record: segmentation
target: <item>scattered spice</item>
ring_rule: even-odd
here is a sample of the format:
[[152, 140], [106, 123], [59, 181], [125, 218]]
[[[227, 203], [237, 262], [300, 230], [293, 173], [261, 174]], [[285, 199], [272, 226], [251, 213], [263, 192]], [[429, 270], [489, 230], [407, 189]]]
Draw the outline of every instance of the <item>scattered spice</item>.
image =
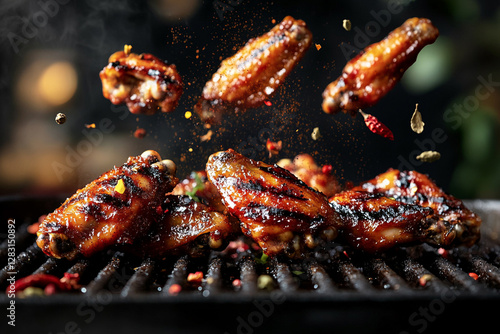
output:
[[241, 280], [239, 279], [235, 279], [232, 281], [232, 285], [235, 287], [240, 287], [241, 285]]
[[138, 139], [143, 139], [146, 135], [147, 133], [145, 129], [143, 128], [137, 128], [134, 133], [134, 137]]
[[125, 192], [126, 188], [123, 180], [121, 179], [119, 179], [114, 189], [114, 190], [120, 194], [123, 194]]
[[188, 119], [192, 117], [192, 112], [190, 111], [186, 111], [184, 116], [187, 120]]
[[258, 277], [257, 284], [257, 285], [259, 289], [263, 289], [272, 290], [274, 286], [274, 283], [272, 277], [268, 275], [261, 275]]
[[332, 165], [330, 165], [326, 164], [328, 165], [323, 165], [322, 168], [322, 173], [326, 175], [328, 175], [332, 173], [333, 169]]
[[27, 276], [18, 280], [14, 284], [14, 290], [18, 293], [22, 293], [22, 296], [26, 297], [32, 295], [50, 295], [62, 291], [69, 291], [75, 289], [79, 289], [81, 285], [78, 285], [79, 278], [79, 274], [75, 274], [65, 273], [63, 278], [60, 279], [56, 276], [47, 274], [35, 274]]
[[423, 132], [425, 123], [422, 120], [422, 116], [420, 112], [418, 110], [418, 104], [416, 104], [415, 110], [412, 116], [410, 124], [411, 124], [411, 128], [415, 133], [419, 134]]
[[91, 123], [93, 124], [85, 124], [85, 127], [89, 129], [91, 128], [95, 128], [96, 127], [95, 123]]
[[133, 46], [125, 44], [124, 47], [124, 52], [126, 56], [127, 54], [127, 56], [131, 53], [132, 47]]
[[187, 279], [187, 281], [192, 283], [201, 284], [203, 277], [203, 272], [199, 271], [198, 271], [194, 273], [189, 273]]
[[474, 273], [475, 272], [471, 272], [470, 271], [469, 276], [475, 280], [477, 280], [479, 278], [478, 274]]
[[424, 275], [420, 277], [419, 282], [420, 286], [422, 286], [422, 287], [427, 285], [427, 281], [428, 282], [432, 279], [432, 275], [428, 274], [424, 274]]
[[186, 191], [186, 195], [187, 195], [193, 200], [197, 202], [200, 202], [200, 200], [196, 195], [196, 194], [198, 191], [202, 191], [204, 189], [205, 185], [201, 179], [201, 178], [197, 172], [194, 177], [195, 183], [195, 184], [191, 191]]
[[351, 29], [351, 21], [347, 19], [344, 19], [343, 22], [343, 27], [346, 31], [350, 31]]
[[65, 123], [66, 121], [66, 115], [63, 113], [58, 113], [55, 118], [55, 122], [60, 125]]
[[203, 142], [211, 140], [212, 134], [213, 136], [213, 131], [211, 130], [209, 130], [206, 134], [200, 137], [201, 142]]
[[267, 106], [271, 106], [272, 105], [271, 101], [266, 100], [265, 102], [264, 100], [264, 104]]
[[273, 155], [277, 155], [282, 148], [282, 142], [281, 140], [277, 142], [273, 142], [269, 139], [267, 139], [266, 145], [266, 149], [268, 150], [270, 159]]
[[315, 44], [316, 49], [319, 51], [322, 47], [320, 44]]
[[394, 140], [394, 136], [391, 130], [381, 122], [374, 116], [365, 113], [360, 109], [359, 111], [363, 117], [366, 125], [369, 129], [370, 131], [383, 137], [392, 140]]
[[302, 271], [295, 270], [291, 272], [294, 273], [292, 274], [299, 276], [305, 273]]
[[263, 253], [261, 257], [262, 258], [257, 258], [254, 260], [258, 263], [263, 264], [263, 265], [267, 263], [268, 257], [269, 256], [264, 253]]
[[435, 151], [425, 151], [415, 158], [424, 162], [434, 162], [440, 159], [441, 158], [441, 154], [439, 152]]
[[319, 128], [320, 127], [315, 127], [312, 132], [311, 135], [311, 136], [313, 140], [317, 140], [321, 138], [321, 134]]
[[178, 284], [173, 284], [169, 287], [168, 292], [169, 294], [174, 296], [179, 294], [182, 289], [182, 287]]

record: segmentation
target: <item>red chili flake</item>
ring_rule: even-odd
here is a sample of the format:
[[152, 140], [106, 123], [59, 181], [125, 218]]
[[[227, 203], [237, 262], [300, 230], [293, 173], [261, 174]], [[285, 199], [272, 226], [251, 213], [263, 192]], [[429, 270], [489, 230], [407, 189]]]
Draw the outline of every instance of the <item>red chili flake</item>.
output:
[[89, 129], [92, 128], [92, 129], [96, 127], [95, 123], [91, 123], [93, 124], [85, 124], [85, 127]]
[[282, 142], [281, 140], [277, 142], [273, 142], [269, 139], [267, 139], [266, 146], [266, 148], [269, 152], [269, 156], [271, 159], [272, 155], [277, 155], [282, 148]]
[[270, 106], [273, 104], [269, 101], [264, 101], [264, 103], [266, 106]]
[[161, 206], [157, 206], [156, 208], [156, 212], [159, 216], [160, 215], [163, 213], [163, 210]]
[[472, 272], [471, 273], [470, 271], [469, 276], [475, 280], [477, 280], [479, 277], [476, 273]]
[[427, 282], [429, 282], [432, 278], [433, 277], [429, 274], [424, 274], [421, 278], [420, 276], [419, 283], [421, 287], [426, 286]]
[[322, 168], [322, 173], [327, 175], [331, 174], [333, 169], [332, 165], [323, 165]]
[[60, 282], [64, 284], [69, 288], [67, 289], [78, 289], [82, 286], [78, 284], [78, 283], [80, 279], [80, 275], [77, 273], [71, 273], [65, 272], [63, 278], [60, 279]]
[[14, 285], [14, 289], [16, 293], [18, 293], [24, 290], [29, 287], [36, 287], [45, 288], [49, 285], [53, 285], [54, 287], [52, 290], [60, 291], [69, 290], [66, 284], [62, 283], [59, 278], [53, 275], [43, 274], [33, 274], [20, 279], [15, 281]]
[[363, 117], [366, 125], [369, 129], [370, 131], [383, 137], [392, 140], [394, 140], [394, 136], [391, 130], [377, 119], [377, 118], [369, 114], [364, 113], [361, 109], [359, 111]]
[[178, 284], [173, 284], [169, 287], [168, 291], [170, 295], [174, 295], [174, 296], [179, 294], [182, 289], [182, 287]]
[[241, 280], [239, 279], [234, 279], [232, 283], [233, 286], [236, 287], [240, 287], [241, 285]]
[[194, 273], [189, 273], [187, 280], [189, 282], [196, 283], [200, 284], [203, 278], [203, 272], [199, 271], [198, 271]]
[[347, 252], [347, 251], [344, 250], [343, 253], [347, 258], [350, 258]]
[[438, 251], [438, 255], [439, 253], [442, 257], [447, 258], [448, 258], [449, 253], [446, 249], [442, 248], [439, 248]]
[[134, 137], [138, 139], [143, 139], [146, 135], [147, 133], [145, 129], [143, 128], [137, 128], [134, 133]]

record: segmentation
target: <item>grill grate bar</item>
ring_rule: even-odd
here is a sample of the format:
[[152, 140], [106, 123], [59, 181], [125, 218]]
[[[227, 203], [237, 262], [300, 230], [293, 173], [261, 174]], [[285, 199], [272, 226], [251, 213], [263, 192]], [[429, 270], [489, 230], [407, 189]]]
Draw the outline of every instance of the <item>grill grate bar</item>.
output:
[[166, 296], [170, 294], [169, 290], [172, 285], [177, 284], [181, 286], [181, 287], [185, 285], [187, 275], [188, 265], [188, 256], [183, 256], [177, 260], [174, 266], [169, 279], [167, 281], [162, 290], [162, 295]]
[[257, 292], [257, 275], [255, 265], [255, 263], [253, 259], [249, 257], [245, 257], [242, 261], [240, 266], [240, 270], [241, 290], [242, 292], [251, 294]]
[[48, 258], [40, 267], [33, 272], [33, 274], [51, 274], [59, 270], [61, 266], [61, 264], [57, 259], [53, 258]]
[[123, 288], [121, 292], [121, 296], [125, 297], [129, 295], [136, 294], [147, 290], [148, 284], [151, 278], [152, 273], [154, 272], [155, 266], [155, 261], [147, 257], [126, 284]]
[[311, 278], [311, 280], [317, 292], [324, 293], [333, 293], [338, 291], [333, 282], [323, 267], [317, 263], [314, 262], [309, 265], [308, 272]]
[[86, 288], [86, 293], [89, 295], [94, 295], [98, 293], [105, 288], [110, 286], [114, 283], [113, 278], [117, 272], [117, 270], [121, 267], [123, 260], [123, 254], [117, 251], [113, 256], [109, 262], [97, 275], [94, 280], [89, 283]]
[[389, 266], [386, 262], [381, 259], [374, 259], [371, 261], [366, 263], [365, 265], [369, 271], [373, 273], [377, 278], [379, 280], [380, 284], [383, 289], [389, 289], [401, 292], [409, 293], [412, 290], [405, 280], [394, 271]]
[[45, 256], [38, 246], [35, 243], [30, 246], [24, 251], [19, 254], [12, 265], [7, 264], [0, 272], [0, 288], [5, 287], [6, 281], [10, 276], [10, 272], [15, 272], [19, 277], [27, 273], [29, 269], [41, 262], [41, 261]]
[[461, 287], [467, 290], [473, 292], [477, 292], [483, 288], [472, 278], [465, 272], [446, 259], [436, 254], [428, 253], [427, 258], [432, 257], [429, 265], [430, 269], [440, 277], [447, 280], [453, 284], [453, 285]]
[[486, 281], [488, 285], [492, 286], [496, 288], [500, 288], [500, 270], [480, 257], [475, 256], [470, 259], [473, 270], [478, 274], [481, 279]]
[[204, 291], [202, 295], [207, 296], [207, 290], [209, 295], [210, 294], [221, 292], [222, 287], [222, 271], [223, 261], [218, 257], [214, 257], [210, 262], [208, 267], [206, 280], [204, 281], [203, 285]]
[[272, 265], [272, 269], [271, 271], [275, 278], [281, 290], [285, 292], [292, 292], [297, 290], [298, 285], [289, 269], [288, 265], [277, 260], [273, 260], [271, 263]]
[[344, 282], [348, 284], [352, 288], [358, 291], [368, 292], [373, 290], [373, 287], [364, 275], [360, 271], [359, 269], [355, 267], [352, 263], [345, 260], [341, 260], [338, 269], [343, 278]]
[[[405, 277], [408, 282], [412, 282], [417, 286], [424, 286], [429, 289], [433, 291], [438, 292], [447, 289], [447, 285], [422, 265], [414, 260], [412, 259], [405, 259], [402, 263], [402, 269], [404, 273]], [[425, 282], [421, 281], [425, 278]]]

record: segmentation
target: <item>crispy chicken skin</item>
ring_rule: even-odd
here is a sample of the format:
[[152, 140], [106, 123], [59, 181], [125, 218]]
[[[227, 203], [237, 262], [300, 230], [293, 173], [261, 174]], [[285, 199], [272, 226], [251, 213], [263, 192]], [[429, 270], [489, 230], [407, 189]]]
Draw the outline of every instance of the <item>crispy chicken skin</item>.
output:
[[374, 105], [393, 88], [403, 75], [406, 70], [416, 61], [418, 53], [427, 45], [433, 43], [437, 38], [439, 33], [437, 28], [433, 26], [430, 20], [423, 18], [410, 18], [404, 24], [393, 31], [384, 39], [365, 48], [362, 52], [347, 63], [340, 77], [328, 85], [323, 94], [323, 101], [322, 108], [326, 113], [334, 114], [342, 110], [355, 116], [357, 111]]
[[332, 196], [340, 191], [340, 186], [335, 176], [331, 171], [325, 173], [322, 168], [318, 166], [311, 155], [304, 153], [296, 156], [293, 160], [287, 159], [282, 159], [278, 161], [277, 165], [289, 171], [310, 187], [315, 189], [328, 197]]
[[207, 249], [220, 249], [225, 245], [228, 240], [228, 236], [233, 234], [239, 230], [238, 225], [231, 222], [226, 215], [214, 211], [209, 207], [193, 200], [188, 196], [168, 195], [162, 206], [162, 212], [157, 219], [157, 223], [153, 225], [152, 229], [143, 237], [137, 240], [131, 247], [131, 252], [150, 257], [160, 257], [170, 254], [184, 254], [188, 253], [192, 256], [202, 255]]
[[379, 252], [387, 250], [397, 245], [405, 245], [425, 242], [429, 239], [434, 242], [435, 235], [434, 230], [430, 228], [434, 219], [434, 214], [432, 209], [413, 204], [406, 204], [380, 194], [369, 193], [364, 191], [346, 191], [329, 198], [330, 205], [340, 215], [343, 225], [339, 228], [341, 237], [357, 249], [369, 252]]
[[109, 63], [100, 73], [103, 89], [103, 95], [114, 104], [126, 103], [131, 113], [138, 114], [155, 114], [160, 108], [162, 112], [172, 112], [177, 106], [183, 90], [182, 81], [175, 67], [177, 66], [168, 64], [162, 60], [150, 54], [137, 54], [131, 53], [127, 54], [123, 51], [118, 51], [111, 55], [109, 59]]
[[284, 20], [262, 36], [250, 40], [235, 54], [221, 62], [221, 66], [204, 87], [201, 99], [195, 107], [195, 111], [200, 115], [201, 119], [207, 122], [220, 122], [221, 113], [232, 111], [242, 111], [260, 106], [271, 97], [303, 56], [312, 43], [312, 35], [304, 21], [287, 16]]
[[231, 149], [226, 151], [219, 152], [210, 156], [206, 168], [209, 179], [221, 194], [223, 201], [230, 213], [240, 219], [242, 231], [258, 243], [267, 255], [285, 254], [291, 257], [303, 257], [304, 244], [310, 248], [314, 248], [321, 239], [333, 240], [337, 234], [337, 228], [341, 222], [338, 215], [329, 205], [324, 195], [309, 187], [285, 169], [249, 159]]
[[162, 203], [165, 194], [173, 189], [178, 180], [175, 177], [176, 165], [170, 160], [161, 160], [160, 155], [154, 151], [146, 151], [140, 156], [130, 157], [124, 165], [110, 170], [78, 191], [64, 202], [61, 207], [50, 213], [40, 225], [37, 234], [37, 243], [44, 253], [55, 258], [66, 258], [71, 260], [79, 254], [88, 257], [95, 253], [115, 245], [131, 244], [139, 236], [147, 232], [153, 222], [157, 207]]
[[434, 242], [427, 240], [427, 242], [439, 247], [449, 248], [462, 245], [471, 246], [479, 240], [480, 236], [480, 232], [481, 218], [467, 208], [462, 201], [452, 196], [447, 194], [425, 175], [414, 171], [401, 171], [394, 169], [389, 169], [388, 171], [379, 175], [375, 178], [352, 190], [360, 190], [372, 193], [378, 193], [390, 197], [407, 204], [415, 204], [425, 207], [432, 208], [438, 219], [430, 228], [435, 230], [434, 237]]

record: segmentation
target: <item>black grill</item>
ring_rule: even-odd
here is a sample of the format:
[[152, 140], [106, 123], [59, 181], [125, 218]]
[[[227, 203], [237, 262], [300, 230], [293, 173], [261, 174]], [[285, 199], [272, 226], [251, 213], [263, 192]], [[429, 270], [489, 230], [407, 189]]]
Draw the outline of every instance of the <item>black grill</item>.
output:
[[[258, 252], [251, 249], [233, 256], [224, 252], [212, 252], [204, 258], [170, 257], [162, 259], [136, 259], [115, 250], [92, 258], [73, 261], [57, 260], [46, 257], [34, 243], [35, 237], [27, 232], [27, 226], [59, 205], [61, 199], [21, 198], [6, 198], [1, 201], [2, 224], [13, 217], [17, 224], [15, 270], [17, 279], [35, 273], [45, 273], [62, 277], [64, 273], [79, 273], [83, 287], [80, 292], [16, 299], [16, 328], [32, 331], [61, 332], [80, 329], [82, 333], [153, 331], [195, 333], [325, 332], [336, 333], [356, 331], [390, 333], [416, 333], [449, 330], [478, 330], [496, 323], [496, 314], [500, 304], [500, 243], [497, 237], [500, 230], [500, 201], [477, 201], [466, 203], [484, 218], [482, 240], [472, 248], [458, 248], [444, 253], [425, 245], [398, 249], [379, 256], [369, 256], [335, 243], [323, 247], [306, 260], [273, 259], [265, 263], [257, 262]], [[204, 279], [200, 286], [187, 282], [188, 273], [203, 271]], [[6, 239], [0, 246], [0, 264], [6, 266], [8, 257]], [[6, 289], [10, 275], [6, 267], [0, 272], [0, 288]], [[272, 282], [264, 288], [258, 284], [260, 275], [272, 276]], [[175, 283], [183, 287], [179, 294], [171, 295], [170, 289]], [[7, 307], [10, 299], [3, 295], [0, 300]], [[232, 286], [235, 279], [242, 281], [240, 286]], [[477, 273], [477, 281], [468, 273]], [[4, 318], [2, 326], [8, 325]]]

